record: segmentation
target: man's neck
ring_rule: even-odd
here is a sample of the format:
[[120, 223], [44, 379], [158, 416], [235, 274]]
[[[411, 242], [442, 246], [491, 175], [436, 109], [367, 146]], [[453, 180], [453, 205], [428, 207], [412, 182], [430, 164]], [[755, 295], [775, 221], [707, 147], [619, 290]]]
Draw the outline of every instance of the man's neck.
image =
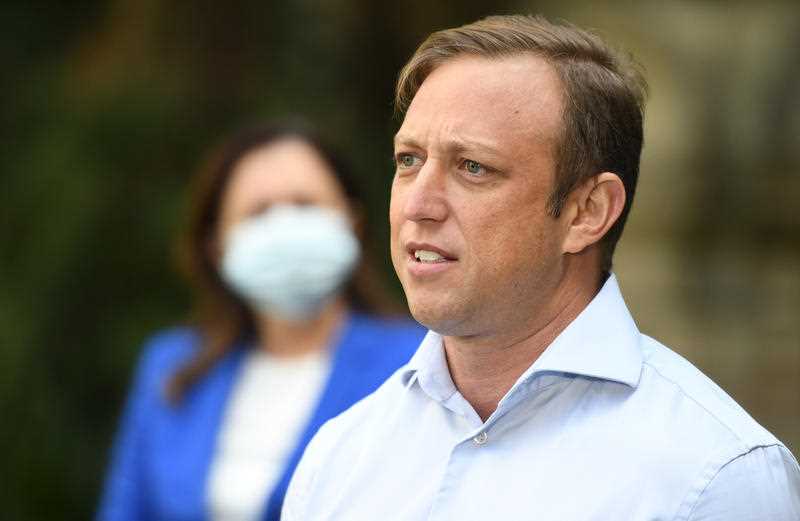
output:
[[444, 337], [444, 344], [449, 370], [455, 386], [484, 422], [495, 410], [499, 402], [508, 392], [521, 375], [529, 368], [564, 329], [574, 320], [596, 295], [597, 291], [593, 285], [583, 285], [564, 292], [557, 307], [546, 313], [532, 313], [532, 315], [545, 316], [545, 320], [528, 324], [519, 330], [489, 337]]

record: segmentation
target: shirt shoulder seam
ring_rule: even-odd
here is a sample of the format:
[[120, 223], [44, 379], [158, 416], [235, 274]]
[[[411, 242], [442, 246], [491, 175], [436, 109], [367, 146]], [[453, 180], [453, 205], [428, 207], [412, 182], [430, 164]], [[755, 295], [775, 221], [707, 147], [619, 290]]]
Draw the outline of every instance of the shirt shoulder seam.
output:
[[[673, 521], [690, 521], [691, 517], [695, 511], [703, 495], [719, 475], [727, 466], [759, 449], [764, 449], [772, 447], [784, 447], [780, 442], [775, 443], [758, 445], [750, 447], [743, 451], [739, 452], [725, 460], [719, 466], [709, 477], [704, 486], [698, 490], [693, 500], [690, 499], [694, 491], [690, 491], [681, 503], [678, 513]], [[680, 508], [691, 500], [691, 509], [687, 510], [684, 517], [682, 513], [685, 509]], [[714, 467], [715, 461], [710, 461], [704, 470], [707, 470], [708, 466]]]
[[750, 443], [731, 426], [698, 400], [691, 394], [686, 391], [682, 385], [666, 375], [650, 362], [646, 360], [642, 363], [652, 369], [662, 378], [671, 384], [679, 390], [681, 394], [690, 400], [703, 410], [728, 432], [738, 442], [751, 449], [761, 446], [767, 446], [780, 443]]

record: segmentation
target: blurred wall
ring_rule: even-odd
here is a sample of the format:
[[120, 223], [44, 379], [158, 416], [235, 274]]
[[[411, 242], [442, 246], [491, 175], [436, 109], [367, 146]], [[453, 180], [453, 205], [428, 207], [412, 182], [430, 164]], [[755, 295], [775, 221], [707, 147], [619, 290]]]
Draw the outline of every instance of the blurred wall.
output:
[[[119, 0], [68, 6], [58, 2], [26, 2], [5, 1], [0, 8], [3, 62], [1, 114], [5, 148], [0, 182], [0, 232], [2, 263], [0, 274], [0, 403], [4, 485], [0, 490], [5, 519], [87, 519], [94, 508], [115, 424], [141, 341], [153, 331], [185, 319], [189, 296], [172, 268], [172, 241], [180, 226], [187, 182], [206, 149], [228, 130], [257, 119], [299, 112], [318, 122], [355, 162], [372, 203], [368, 210], [377, 251], [388, 251], [386, 214], [391, 177], [392, 91], [398, 70], [427, 33], [494, 13], [539, 12], [592, 28], [634, 53], [646, 68], [651, 87], [641, 181], [631, 218], [617, 256], [616, 271], [640, 328], [679, 351], [706, 372], [797, 453], [800, 447], [800, 174], [800, 6], [795, 2], [640, 2], [628, 4], [579, 1], [430, 3], [419, 0], [395, 4], [367, 0], [186, 2]], [[387, 280], [394, 281], [387, 258], [383, 260]]]

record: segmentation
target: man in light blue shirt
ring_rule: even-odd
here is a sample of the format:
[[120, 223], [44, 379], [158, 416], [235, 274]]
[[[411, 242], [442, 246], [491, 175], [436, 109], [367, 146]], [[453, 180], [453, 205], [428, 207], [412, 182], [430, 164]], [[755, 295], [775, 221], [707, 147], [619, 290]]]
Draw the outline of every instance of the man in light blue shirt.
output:
[[505, 16], [435, 33], [423, 43], [400, 74], [396, 104], [405, 119], [395, 139], [396, 168], [390, 210], [392, 258], [415, 319], [431, 329], [414, 357], [376, 392], [324, 426], [310, 444], [293, 479], [284, 507], [284, 520], [415, 520], [530, 519], [540, 521], [800, 521], [800, 468], [791, 453], [710, 380], [677, 354], [637, 330], [610, 269], [613, 252], [631, 205], [638, 174], [645, 85], [636, 67], [593, 34], [536, 17]]

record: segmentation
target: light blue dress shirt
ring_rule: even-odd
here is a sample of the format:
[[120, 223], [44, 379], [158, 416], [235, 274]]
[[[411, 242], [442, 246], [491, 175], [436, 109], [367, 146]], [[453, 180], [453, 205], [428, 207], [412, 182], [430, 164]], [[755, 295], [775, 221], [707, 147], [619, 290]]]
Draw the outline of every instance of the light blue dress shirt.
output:
[[414, 357], [377, 391], [325, 425], [309, 445], [291, 483], [283, 512], [283, 521], [366, 520], [413, 520], [660, 521], [800, 521], [800, 467], [790, 452], [706, 376], [674, 352], [638, 331], [623, 301], [615, 278], [611, 276], [587, 308], [567, 327], [505, 395], [494, 412], [484, 423], [455, 387], [448, 370], [440, 335], [429, 332]]

